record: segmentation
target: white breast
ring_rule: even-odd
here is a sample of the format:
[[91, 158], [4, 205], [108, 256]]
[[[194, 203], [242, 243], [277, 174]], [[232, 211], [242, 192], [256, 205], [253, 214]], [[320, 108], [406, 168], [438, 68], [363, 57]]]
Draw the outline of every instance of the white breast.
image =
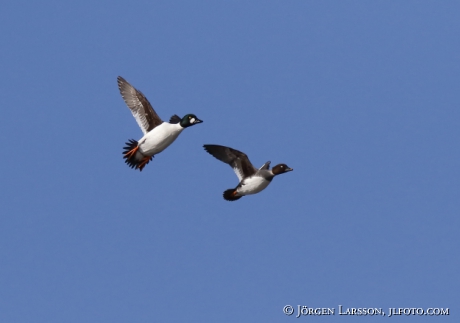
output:
[[237, 189], [237, 192], [242, 195], [247, 195], [254, 194], [258, 193], [267, 187], [270, 183], [271, 182], [262, 177], [258, 176], [254, 176], [252, 177], [247, 178], [243, 181], [243, 185]]
[[165, 122], [160, 125], [156, 127], [145, 135], [139, 141], [139, 148], [143, 154], [151, 156], [159, 153], [165, 149], [175, 141], [184, 128], [181, 127], [180, 124], [172, 124]]

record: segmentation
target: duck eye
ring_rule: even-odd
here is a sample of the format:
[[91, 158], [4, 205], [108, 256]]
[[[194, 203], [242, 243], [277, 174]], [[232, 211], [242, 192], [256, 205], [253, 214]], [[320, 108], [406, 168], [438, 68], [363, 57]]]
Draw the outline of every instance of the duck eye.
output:
[[190, 119], [191, 119], [191, 116], [187, 117]]

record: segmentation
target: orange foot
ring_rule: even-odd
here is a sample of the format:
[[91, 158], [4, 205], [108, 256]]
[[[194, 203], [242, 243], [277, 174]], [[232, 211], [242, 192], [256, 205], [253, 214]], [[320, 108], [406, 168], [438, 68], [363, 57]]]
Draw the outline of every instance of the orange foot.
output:
[[125, 158], [129, 160], [130, 159], [133, 157], [138, 150], [139, 148], [139, 146], [136, 146], [136, 147], [129, 151], [124, 155]]
[[142, 171], [145, 166], [146, 165], [147, 165], [152, 158], [151, 156], [145, 156], [136, 167], [138, 169], [141, 171]]

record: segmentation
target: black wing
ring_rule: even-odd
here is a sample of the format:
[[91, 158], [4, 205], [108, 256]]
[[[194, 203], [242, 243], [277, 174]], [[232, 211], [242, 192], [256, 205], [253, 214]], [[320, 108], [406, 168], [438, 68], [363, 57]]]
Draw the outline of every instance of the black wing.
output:
[[246, 154], [237, 150], [228, 147], [217, 145], [203, 145], [204, 149], [213, 156], [219, 160], [230, 165], [233, 169], [240, 181], [244, 178], [254, 175], [257, 171], [251, 163], [248, 158]]
[[117, 77], [120, 92], [125, 102], [132, 113], [139, 126], [145, 134], [163, 122], [159, 116], [158, 116], [145, 96], [141, 92], [136, 89], [123, 78], [120, 76]]
[[179, 116], [175, 115], [173, 115], [170, 119], [169, 123], [174, 124], [176, 124], [180, 122], [181, 120], [181, 118]]

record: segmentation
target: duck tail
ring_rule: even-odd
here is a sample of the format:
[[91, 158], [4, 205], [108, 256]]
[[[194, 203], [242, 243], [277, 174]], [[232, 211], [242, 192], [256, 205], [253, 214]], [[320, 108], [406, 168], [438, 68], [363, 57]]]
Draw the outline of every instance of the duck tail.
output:
[[139, 151], [138, 143], [135, 139], [130, 139], [123, 148], [124, 149], [123, 154], [123, 158], [125, 159], [125, 163], [131, 168], [138, 169], [141, 171], [149, 162], [151, 159], [152, 161], [153, 156], [145, 156], [140, 152]]
[[225, 191], [224, 190], [223, 196], [225, 200], [230, 201], [235, 201], [241, 198], [243, 196], [237, 196], [237, 190], [235, 189], [229, 189]]

